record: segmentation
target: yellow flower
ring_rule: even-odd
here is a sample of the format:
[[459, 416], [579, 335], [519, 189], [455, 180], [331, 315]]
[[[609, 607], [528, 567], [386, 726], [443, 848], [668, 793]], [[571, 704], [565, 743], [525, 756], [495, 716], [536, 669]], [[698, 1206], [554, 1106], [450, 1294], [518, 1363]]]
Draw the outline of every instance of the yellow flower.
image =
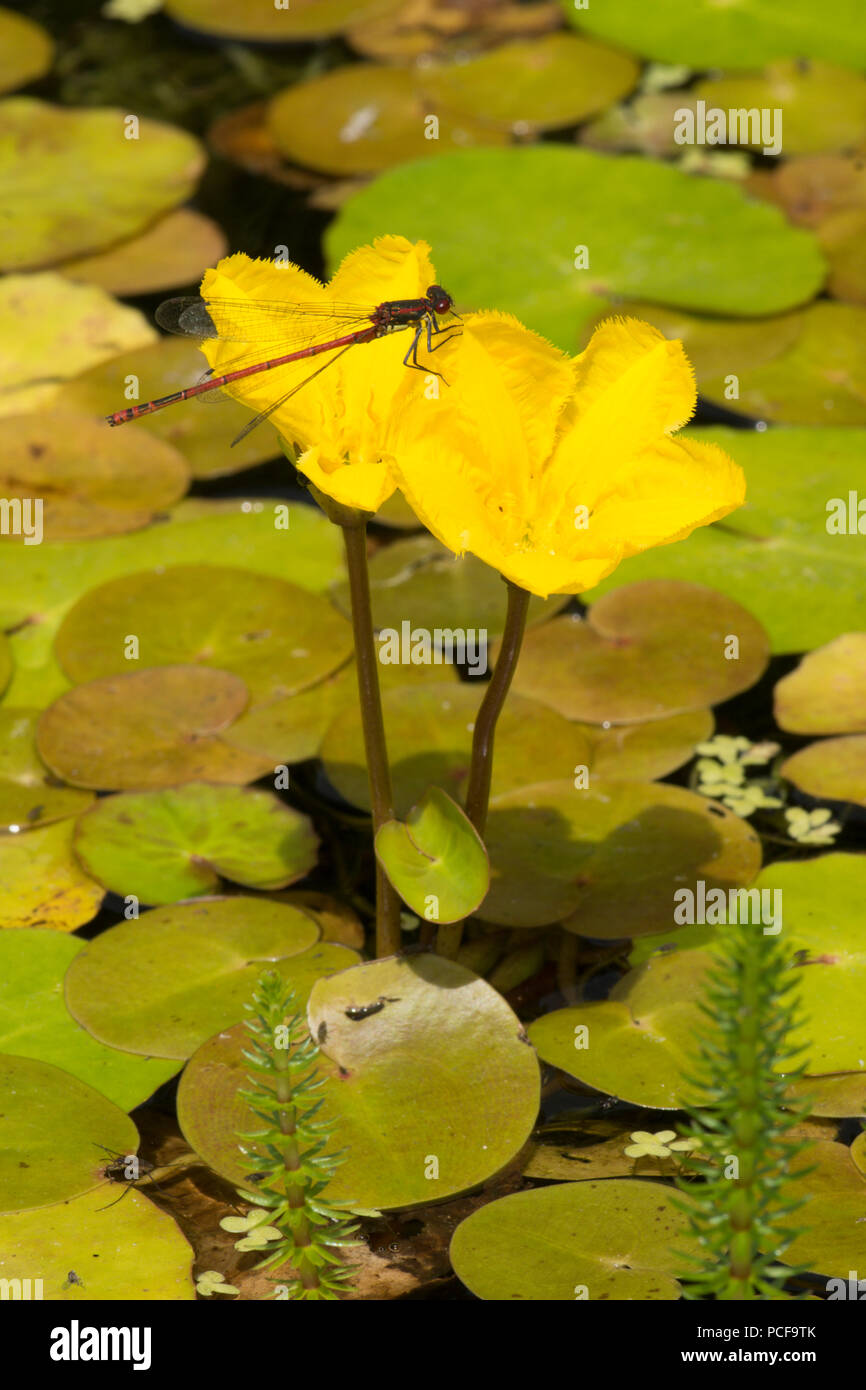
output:
[[[283, 437], [303, 449], [297, 465], [320, 490], [347, 505], [374, 512], [396, 488], [385, 449], [398, 393], [404, 408], [412, 409], [415, 398], [423, 402], [425, 375], [402, 365], [411, 340], [410, 332], [400, 332], [349, 348], [342, 356], [329, 352], [237, 381], [227, 392], [255, 411], [263, 411], [301, 382], [308, 383], [269, 417]], [[250, 350], [260, 346], [260, 361], [323, 340], [321, 322], [312, 316], [301, 324], [291, 310], [298, 303], [341, 308], [358, 304], [362, 313], [387, 300], [421, 297], [437, 280], [426, 243], [413, 244], [401, 236], [385, 236], [347, 256], [327, 287], [298, 267], [233, 254], [205, 273], [200, 294], [236, 300], [241, 317], [245, 303], [286, 303], [286, 328], [293, 333], [303, 328], [305, 340], [271, 338], [248, 346], [237, 341], [209, 341], [202, 345], [209, 364], [217, 374], [234, 369], [240, 356], [251, 363]], [[231, 311], [212, 303], [209, 310], [217, 329], [239, 336]], [[366, 325], [361, 321], [336, 330], [340, 335]], [[326, 363], [327, 369], [312, 377]]]
[[608, 319], [598, 327], [585, 351], [572, 361], [507, 314], [488, 313], [466, 316], [462, 335], [441, 351], [441, 367], [450, 385], [411, 403], [406, 382], [398, 392], [387, 444], [399, 485], [416, 513], [432, 533], [458, 555], [470, 551], [518, 585], [538, 595], [579, 592], [598, 584], [626, 557], [656, 545], [671, 543], [742, 505], [746, 491], [742, 471], [719, 447], [671, 437], [695, 411], [696, 395], [692, 371], [679, 342], [669, 342], [651, 326], [633, 319]]

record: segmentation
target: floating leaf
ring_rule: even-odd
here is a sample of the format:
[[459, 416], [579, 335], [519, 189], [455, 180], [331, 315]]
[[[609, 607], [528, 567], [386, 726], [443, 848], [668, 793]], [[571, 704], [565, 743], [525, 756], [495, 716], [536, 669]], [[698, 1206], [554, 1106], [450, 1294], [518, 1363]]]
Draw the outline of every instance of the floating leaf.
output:
[[190, 1301], [196, 1297], [191, 1275], [194, 1253], [172, 1216], [162, 1211], [145, 1196], [131, 1190], [106, 1219], [106, 1189], [104, 1182], [98, 1190], [30, 1212], [16, 1212], [0, 1215], [0, 1273], [3, 1277], [28, 1279], [38, 1268], [45, 1300], [70, 1302], [139, 1301]]
[[834, 0], [831, 23], [827, 13], [808, 0], [787, 0], [783, 7], [760, 0], [739, 0], [735, 5], [719, 4], [717, 0], [694, 0], [685, 12], [679, 0], [656, 0], [650, 8], [641, 0], [609, 0], [605, 5], [576, 9], [564, 2], [565, 15], [583, 31], [660, 63], [682, 64], [700, 70], [709, 66], [749, 69], [777, 59], [823, 59], [853, 66], [866, 65], [866, 39], [861, 35], [859, 0]]
[[588, 790], [576, 790], [573, 781], [555, 781], [527, 787], [492, 799], [485, 838], [491, 864], [491, 890], [478, 913], [484, 920], [514, 927], [540, 926], [561, 920], [567, 929], [585, 937], [615, 939], [671, 929], [675, 890], [703, 878], [708, 889], [736, 887], [751, 882], [760, 867], [760, 842], [749, 824], [718, 804], [679, 787], [656, 783], [612, 782], [592, 778]]
[[236, 720], [223, 734], [223, 743], [247, 755], [249, 759], [265, 763], [265, 770], [302, 761], [318, 755], [326, 731], [336, 711], [346, 699], [343, 681], [340, 674], [297, 694], [262, 702]]
[[[178, 1070], [177, 1063], [136, 1055], [101, 1044], [75, 1022], [64, 1002], [61, 982], [67, 969], [87, 944], [79, 938], [47, 930], [25, 929], [0, 931], [0, 1053], [32, 1058], [58, 1067], [86, 1083], [126, 1112], [143, 1103]], [[112, 980], [108, 992], [115, 998], [116, 983]]]
[[[232, 441], [250, 420], [249, 411], [239, 403], [223, 396], [214, 410], [194, 401], [143, 417], [128, 428], [116, 429], [115, 434], [132, 432], [166, 441], [187, 459], [194, 477], [204, 479], [237, 473], [280, 453], [273, 427], [265, 423], [233, 447]], [[52, 402], [55, 408], [82, 411], [102, 417], [125, 406], [130, 380], [134, 381], [140, 400], [156, 399], [197, 383], [203, 373], [205, 360], [195, 344], [181, 338], [169, 338], [119, 354], [65, 383]]]
[[4, 93], [26, 85], [40, 78], [50, 67], [53, 59], [54, 47], [50, 34], [40, 25], [27, 17], [4, 8], [0, 12], [0, 92]]
[[[747, 122], [749, 138], [740, 142], [760, 151], [769, 145], [765, 135], [778, 135], [786, 156], [849, 148], [861, 139], [866, 119], [866, 79], [849, 67], [835, 66], [819, 61], [804, 64], [799, 53], [795, 59], [771, 64], [761, 76], [724, 76], [699, 82], [684, 104], [690, 104], [691, 97], [704, 100], [707, 108], [722, 108], [725, 112], [757, 109], [761, 115], [757, 122]], [[769, 111], [769, 127], [763, 117], [763, 111]], [[841, 62], [849, 63], [847, 55]]]
[[[538, 1063], [512, 1010], [490, 985], [459, 965], [428, 953], [406, 959], [390, 958], [356, 966], [315, 984], [308, 1006], [309, 1029], [323, 1049], [317, 1065], [330, 1082], [324, 1089], [321, 1118], [335, 1120], [346, 1159], [329, 1183], [328, 1198], [382, 1210], [438, 1200], [468, 1190], [495, 1174], [523, 1147], [535, 1121], [539, 1098]], [[249, 1126], [249, 1110], [237, 1093], [249, 1068], [241, 1053], [248, 1039], [243, 1027], [210, 1039], [192, 1058], [182, 1078], [178, 1098], [179, 1122], [189, 1143], [218, 1172], [232, 1182], [242, 1181], [236, 1132]]]
[[450, 1258], [457, 1277], [479, 1298], [489, 1301], [596, 1301], [609, 1299], [650, 1301], [679, 1299], [681, 1291], [674, 1273], [682, 1268], [682, 1251], [692, 1249], [687, 1216], [676, 1205], [675, 1193], [657, 1183], [614, 1177], [605, 1181], [572, 1182], [513, 1194], [482, 1206], [459, 1225], [451, 1241]]
[[[431, 783], [454, 795], [462, 795], [469, 772], [474, 726], [484, 691], [473, 684], [402, 685], [382, 693], [396, 811], [401, 816], [422, 797]], [[590, 745], [584, 733], [555, 712], [537, 702], [511, 694], [497, 725], [493, 783], [494, 795], [515, 789], [546, 775], [552, 777], [570, 775], [590, 762]], [[369, 810], [371, 806], [360, 710], [357, 700], [338, 713], [326, 732], [321, 751], [327, 777], [347, 801]]]
[[59, 622], [76, 600], [101, 583], [121, 575], [138, 574], [144, 568], [169, 566], [179, 562], [208, 564], [215, 555], [238, 568], [290, 579], [306, 590], [321, 591], [343, 572], [342, 543], [338, 532], [315, 507], [266, 500], [219, 502], [187, 499], [172, 510], [169, 519], [131, 535], [78, 544], [50, 544], [10, 548], [0, 545], [0, 628], [13, 631], [12, 644], [16, 665], [15, 677], [5, 696], [5, 704], [46, 706], [69, 686], [51, 650]]
[[[81, 414], [42, 412], [38, 414], [0, 418], [0, 494], [7, 498], [40, 499], [40, 540], [77, 540], [138, 530], [183, 496], [191, 479], [183, 457], [167, 444], [131, 432], [108, 432], [104, 423]], [[6, 535], [1, 539], [25, 545], [25, 536]]]
[[804, 1080], [791, 1086], [788, 1093], [794, 1101], [808, 1098], [811, 1115], [841, 1118], [848, 1117], [861, 1117], [866, 1109], [866, 1076], [847, 1072], [838, 1076], [809, 1076]]
[[45, 927], [62, 931], [72, 931], [90, 921], [98, 911], [104, 895], [103, 888], [82, 870], [72, 851], [73, 821], [66, 820], [16, 835], [0, 836], [0, 921], [3, 927]]
[[804, 734], [818, 734], [866, 732], [866, 632], [852, 632], [840, 636], [827, 645], [805, 656], [799, 667], [777, 683], [774, 692], [774, 716], [781, 728]]
[[77, 285], [56, 274], [49, 272], [31, 275], [7, 275], [0, 278], [0, 372], [5, 386], [0, 401], [0, 415], [13, 415], [38, 410], [55, 399], [64, 380], [126, 350], [143, 347], [156, 341], [156, 334], [139, 311], [119, 304], [96, 286]]
[[[183, 202], [190, 195], [203, 168], [206, 156], [198, 142], [184, 130], [116, 109], [57, 106], [31, 98], [17, 97], [0, 102], [0, 171], [8, 190], [7, 213], [0, 227], [0, 265], [5, 269], [28, 269], [102, 249], [142, 229], [156, 217]], [[69, 179], [69, 168], [77, 169], [84, 177]]]
[[0, 632], [0, 695], [7, 687], [13, 674], [13, 660], [10, 646], [2, 632]]
[[409, 69], [354, 63], [289, 87], [272, 99], [268, 112], [268, 129], [283, 156], [302, 165], [342, 176], [376, 172], [395, 164], [436, 156], [440, 147], [504, 143], [508, 136], [493, 125], [458, 111], [451, 114], [444, 108], [437, 117], [438, 131], [435, 141], [428, 136], [431, 101], [420, 81]]
[[[754, 432], [714, 427], [687, 430], [687, 436], [702, 443], [714, 443], [731, 452], [747, 474], [747, 502], [720, 525], [702, 527], [685, 540], [624, 560], [613, 576], [585, 597], [588, 601], [612, 588], [638, 579], [665, 578], [710, 583], [745, 606], [769, 633], [773, 652], [803, 652], [863, 625], [862, 536], [827, 532], [830, 509], [847, 508], [849, 495], [858, 477], [866, 444], [866, 431], [853, 429], [783, 429]], [[783, 510], [779, 506], [779, 496], [786, 498]]]
[[319, 942], [319, 928], [313, 917], [296, 907], [264, 899], [238, 896], [202, 900], [154, 909], [137, 921], [122, 922], [88, 943], [70, 966], [64, 981], [67, 1005], [74, 1018], [95, 1038], [106, 1045], [146, 1056], [185, 1059], [209, 1038], [244, 1018], [244, 1008], [262, 971], [272, 961], [299, 994], [300, 1008], [318, 976], [346, 968], [357, 960], [356, 953], [340, 945]]
[[716, 590], [683, 583], [657, 581], [623, 587], [595, 603], [586, 619], [573, 615], [558, 618], [527, 633], [514, 683], [516, 690], [553, 707], [568, 718], [594, 723], [633, 723], [700, 709], [727, 699], [754, 684], [767, 665], [769, 654], [766, 634], [750, 613]]
[[[531, 148], [450, 153], [389, 171], [346, 203], [326, 236], [329, 261], [334, 266], [354, 247], [380, 234], [383, 225], [399, 226], [406, 237], [423, 237], [434, 246], [436, 262], [460, 308], [493, 308], [514, 313], [526, 324], [568, 351], [574, 351], [583, 324], [617, 297], [639, 297], [697, 311], [757, 316], [778, 313], [811, 299], [824, 281], [825, 265], [812, 235], [787, 225], [777, 209], [748, 200], [740, 189], [715, 179], [692, 177], [670, 166], [635, 157], [615, 157], [549, 144]], [[538, 256], [538, 246], [550, 247], [550, 255]]]
[[0, 711], [0, 830], [24, 830], [78, 815], [93, 801], [91, 793], [57, 785], [38, 754], [35, 740], [38, 711], [3, 707]]
[[489, 885], [489, 866], [483, 843], [465, 814], [455, 802], [437, 787], [430, 787], [419, 803], [410, 810], [404, 822], [389, 820], [380, 825], [375, 837], [375, 853], [390, 882], [410, 908], [426, 920], [447, 923], [458, 921], [475, 911], [486, 895]]
[[558, 33], [538, 38], [504, 44], [483, 55], [464, 61], [421, 70], [417, 82], [435, 99], [436, 109], [526, 132], [573, 125], [620, 98], [636, 84], [639, 66], [619, 51], [570, 35]]
[[286, 7], [259, 6], [251, 8], [246, 0], [167, 0], [165, 7], [167, 13], [183, 25], [207, 33], [230, 38], [263, 41], [301, 42], [341, 33], [350, 25], [375, 16], [393, 4], [393, 0], [294, 0]]
[[52, 770], [70, 784], [102, 790], [154, 790], [194, 780], [242, 785], [256, 780], [270, 770], [270, 759], [239, 751], [221, 736], [248, 704], [248, 692], [242, 680], [226, 671], [190, 666], [154, 667], [88, 683], [63, 694], [42, 716], [38, 737], [40, 753]]
[[220, 227], [207, 216], [188, 208], [180, 208], [167, 214], [129, 240], [90, 255], [61, 263], [59, 269], [70, 279], [98, 285], [117, 295], [136, 295], [157, 292], [200, 281], [206, 269], [214, 265], [229, 252], [228, 244]]
[[779, 773], [802, 791], [821, 800], [849, 801], [866, 807], [866, 735], [852, 735], [827, 739], [811, 744], [795, 753], [781, 764]]
[[284, 887], [306, 874], [315, 862], [317, 839], [307, 818], [284, 804], [270, 792], [189, 782], [178, 789], [158, 792], [120, 793], [101, 800], [77, 821], [74, 852], [90, 874], [111, 891], [124, 896], [134, 895], [144, 904], [161, 905], [215, 891], [221, 875], [244, 886], [264, 889]]
[[5, 1212], [39, 1208], [91, 1190], [102, 1181], [100, 1155], [95, 1142], [122, 1153], [137, 1151], [139, 1141], [135, 1126], [122, 1110], [83, 1081], [46, 1062], [25, 1057], [2, 1055], [0, 1059], [0, 1091], [4, 1100], [0, 1128], [0, 1210]]
[[828, 1298], [863, 1298], [857, 1287], [857, 1274], [853, 1274], [854, 1290], [849, 1287], [849, 1276], [862, 1260], [864, 1213], [866, 1209], [866, 1179], [854, 1161], [852, 1152], [846, 1145], [827, 1140], [818, 1140], [808, 1145], [795, 1161], [794, 1171], [814, 1166], [812, 1173], [805, 1173], [797, 1185], [797, 1193], [806, 1198], [805, 1204], [782, 1220], [781, 1225], [799, 1233], [785, 1252], [784, 1261], [845, 1282], [842, 1287], [827, 1286]]
[[319, 681], [345, 661], [351, 649], [351, 627], [326, 601], [282, 580], [222, 566], [177, 565], [167, 569], [128, 575], [89, 590], [65, 616], [56, 638], [55, 651], [65, 674], [78, 683], [129, 671], [128, 640], [131, 634], [138, 640], [137, 656], [146, 666], [202, 664], [233, 672], [246, 683], [253, 701], [296, 693]]
[[710, 736], [715, 724], [710, 710], [696, 710], [641, 724], [606, 726], [581, 723], [576, 725], [589, 741], [591, 766], [594, 774], [604, 778], [648, 781], [663, 777], [674, 771], [693, 756], [697, 744]]

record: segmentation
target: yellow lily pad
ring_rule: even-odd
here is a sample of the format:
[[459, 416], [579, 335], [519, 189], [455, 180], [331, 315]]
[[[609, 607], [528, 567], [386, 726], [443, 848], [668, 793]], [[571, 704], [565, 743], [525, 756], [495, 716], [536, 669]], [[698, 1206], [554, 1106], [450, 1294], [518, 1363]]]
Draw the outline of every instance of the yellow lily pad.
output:
[[[465, 788], [469, 770], [474, 726], [484, 691], [469, 683], [398, 686], [384, 691], [382, 696], [395, 805], [398, 815], [404, 815], [432, 784], [459, 798]], [[507, 701], [497, 725], [492, 793], [499, 795], [538, 780], [539, 776], [573, 774], [577, 767], [590, 764], [590, 745], [584, 733], [552, 710], [535, 701], [512, 695]], [[360, 710], [357, 700], [338, 713], [326, 731], [321, 750], [326, 775], [345, 799], [368, 810], [371, 806]]]
[[68, 819], [24, 833], [0, 837], [0, 921], [3, 927], [44, 927], [62, 931], [72, 931], [96, 917], [104, 895], [102, 887], [83, 871], [71, 848], [75, 822]]
[[112, 1199], [104, 1184], [96, 1191], [31, 1212], [16, 1212], [0, 1215], [0, 1277], [26, 1279], [39, 1269], [44, 1299], [51, 1301], [190, 1301], [196, 1300], [192, 1272], [195, 1254], [173, 1218], [143, 1195], [131, 1190], [106, 1218], [104, 1209]]
[[136, 656], [145, 666], [201, 664], [233, 672], [247, 684], [253, 702], [296, 693], [320, 681], [345, 661], [351, 649], [351, 627], [324, 599], [281, 580], [239, 569], [210, 565], [178, 565], [162, 570], [138, 572], [90, 589], [66, 615], [56, 636], [55, 651], [64, 673], [75, 683], [130, 671], [129, 638], [138, 639]]
[[626, 94], [636, 84], [639, 68], [633, 59], [616, 50], [572, 35], [560, 33], [504, 44], [481, 56], [423, 71], [419, 80], [435, 100], [436, 109], [526, 132], [573, 125]]
[[806, 655], [797, 669], [777, 683], [774, 692], [774, 716], [781, 728], [802, 734], [851, 734], [866, 731], [866, 632], [851, 632]]
[[[317, 1065], [328, 1083], [323, 1089], [321, 1118], [335, 1120], [346, 1159], [328, 1185], [328, 1197], [382, 1210], [438, 1201], [473, 1188], [502, 1169], [522, 1149], [535, 1121], [540, 1093], [538, 1063], [514, 1013], [495, 989], [463, 967], [429, 953], [407, 959], [394, 957], [363, 964], [316, 982], [306, 1008], [310, 1031], [322, 1049]], [[192, 1058], [182, 1078], [178, 1096], [179, 1122], [189, 1143], [219, 1173], [234, 1183], [242, 1180], [236, 1131], [250, 1128], [250, 1111], [238, 1094], [249, 1066], [241, 1055], [249, 1036], [240, 1026], [209, 1040]]]
[[54, 54], [54, 46], [51, 36], [43, 27], [27, 17], [4, 8], [0, 12], [0, 93], [8, 92], [37, 80], [50, 68]]
[[123, 1153], [137, 1151], [138, 1136], [134, 1123], [113, 1102], [76, 1077], [48, 1063], [25, 1057], [0, 1055], [0, 1093], [5, 1097], [0, 1121], [0, 1210], [7, 1212], [40, 1208], [91, 1190], [102, 1181], [98, 1143]]
[[674, 1273], [683, 1269], [682, 1251], [695, 1251], [696, 1245], [689, 1232], [687, 1215], [678, 1208], [674, 1192], [658, 1184], [637, 1179], [614, 1178], [607, 1180], [566, 1183], [513, 1194], [482, 1206], [458, 1226], [451, 1241], [450, 1258], [457, 1277], [479, 1298], [489, 1301], [637, 1300], [642, 1302], [679, 1299], [682, 1293]]
[[830, 800], [849, 801], [866, 807], [866, 735], [851, 735], [825, 739], [807, 746], [785, 760], [779, 770], [781, 776], [789, 780], [802, 791], [823, 801]]
[[166, 0], [165, 10], [170, 16], [189, 28], [229, 38], [274, 42], [303, 42], [340, 33], [353, 24], [378, 14], [393, 4], [395, 0], [291, 0], [291, 4], [280, 8], [271, 5], [250, 7], [248, 0]]
[[[221, 736], [227, 746], [265, 763], [265, 769], [299, 762], [318, 756], [326, 732], [336, 712], [346, 702], [347, 694], [341, 672], [327, 680], [297, 694], [260, 703], [252, 710], [242, 714]], [[357, 703], [357, 686], [354, 693]]]
[[[7, 212], [0, 225], [0, 266], [7, 270], [31, 269], [105, 248], [143, 228], [156, 217], [187, 200], [204, 168], [205, 156], [199, 142], [183, 130], [116, 109], [57, 106], [31, 98], [13, 97], [0, 102], [0, 171], [7, 189]], [[75, 168], [79, 177], [69, 178], [69, 169]]]
[[121, 895], [134, 895], [142, 903], [156, 906], [214, 892], [218, 887], [221, 875], [244, 886], [265, 889], [283, 888], [305, 875], [316, 861], [317, 838], [307, 817], [284, 804], [272, 792], [190, 782], [178, 788], [156, 792], [120, 793], [100, 800], [75, 823], [75, 852], [79, 861], [98, 882]]
[[52, 272], [29, 275], [7, 275], [0, 278], [0, 372], [5, 386], [0, 401], [0, 415], [14, 415], [37, 410], [52, 402], [65, 380], [123, 351], [154, 344], [157, 335], [139, 311], [117, 303], [109, 294], [95, 286], [78, 285]]
[[230, 747], [222, 735], [248, 704], [248, 691], [242, 680], [226, 671], [194, 666], [156, 667], [86, 683], [65, 693], [44, 713], [39, 724], [38, 743], [41, 756], [56, 775], [74, 786], [105, 790], [154, 790], [196, 780], [241, 785], [257, 780], [271, 769], [271, 760]]
[[866, 1109], [866, 1076], [854, 1073], [843, 1073], [836, 1076], [809, 1076], [802, 1081], [792, 1084], [787, 1092], [795, 1102], [808, 1097], [811, 1115], [839, 1118], [861, 1117]]
[[[302, 165], [342, 176], [371, 173], [414, 159], [436, 156], [445, 150], [483, 144], [506, 144], [507, 131], [458, 111], [431, 113], [431, 101], [421, 77], [408, 70], [370, 64], [352, 64], [288, 88], [271, 100], [267, 125], [282, 155]], [[438, 123], [435, 137], [429, 135], [431, 114]]]
[[314, 918], [298, 907], [246, 895], [201, 900], [153, 909], [138, 921], [122, 922], [90, 942], [71, 964], [64, 978], [65, 1001], [73, 1017], [95, 1038], [109, 1046], [145, 1056], [186, 1059], [209, 1038], [244, 1018], [244, 1004], [250, 997], [260, 974], [271, 962], [302, 992], [301, 1007], [319, 975], [346, 968], [358, 960], [356, 953], [341, 945], [319, 942], [320, 930]]
[[51, 774], [39, 755], [36, 744], [36, 728], [39, 711], [5, 707], [0, 709], [0, 830], [8, 831], [15, 826], [14, 833], [78, 815], [93, 801], [92, 793], [60, 785]]
[[211, 219], [190, 208], [179, 208], [166, 214], [132, 238], [90, 255], [63, 262], [59, 268], [68, 278], [98, 285], [116, 295], [137, 295], [157, 292], [200, 281], [206, 269], [214, 265], [229, 252], [228, 244], [220, 227]]
[[[782, 1220], [782, 1226], [799, 1232], [784, 1254], [785, 1263], [805, 1266], [808, 1270], [843, 1281], [847, 1287], [850, 1272], [862, 1264], [864, 1215], [866, 1211], [866, 1178], [855, 1162], [851, 1151], [846, 1145], [828, 1140], [817, 1140], [808, 1145], [795, 1161], [793, 1171], [815, 1167], [796, 1184], [795, 1192], [806, 1198], [805, 1204]], [[829, 1296], [862, 1298], [863, 1294], [856, 1289], [856, 1274], [854, 1292], [831, 1287], [827, 1291]]]
[[64, 1001], [61, 982], [71, 963], [87, 944], [78, 937], [33, 928], [0, 931], [0, 1053], [36, 1059], [58, 1067], [88, 1084], [126, 1112], [143, 1103], [180, 1068], [176, 1062], [138, 1056], [101, 1044], [74, 1021]]
[[766, 633], [749, 612], [716, 590], [674, 581], [645, 581], [616, 589], [595, 603], [586, 619], [573, 615], [554, 619], [527, 632], [514, 682], [514, 689], [552, 707], [568, 718], [598, 724], [632, 723], [661, 718], [723, 702], [755, 683], [769, 663], [769, 646]]
[[708, 710], [695, 710], [661, 719], [638, 724], [609, 726], [583, 723], [576, 725], [589, 741], [592, 772], [600, 777], [621, 780], [650, 781], [667, 776], [692, 758], [697, 744], [711, 738], [714, 727], [713, 714]]
[[492, 798], [485, 837], [491, 864], [491, 889], [478, 914], [483, 920], [514, 927], [534, 927], [562, 921], [566, 929], [590, 938], [616, 939], [670, 930], [677, 888], [703, 878], [708, 889], [738, 887], [751, 883], [761, 866], [760, 841], [748, 823], [715, 802], [679, 787], [664, 784], [591, 780], [588, 790], [576, 790], [573, 780], [542, 783]]
[[[101, 422], [86, 415], [54, 412], [0, 418], [0, 493], [7, 498], [41, 499], [39, 514], [42, 536], [48, 540], [78, 540], [141, 529], [185, 494], [191, 477], [183, 457], [170, 445], [130, 432], [120, 439]], [[3, 536], [5, 543], [26, 544], [24, 535]]]
[[[173, 408], [151, 414], [113, 431], [115, 435], [135, 432], [144, 438], [155, 437], [172, 446], [187, 459], [195, 479], [225, 476], [253, 466], [280, 453], [273, 426], [265, 422], [234, 446], [232, 442], [250, 419], [249, 411], [237, 402], [221, 395], [218, 401], [205, 397], [206, 405], [194, 399]], [[205, 369], [205, 360], [195, 344], [182, 338], [167, 338], [118, 354], [70, 380], [59, 389], [53, 401], [55, 408], [83, 411], [101, 418], [129, 404], [129, 390], [135, 390], [139, 402], [162, 397], [197, 383]]]
[[[782, 111], [782, 116], [772, 117], [768, 132], [775, 126], [785, 155], [800, 155], [849, 148], [861, 140], [866, 119], [866, 78], [849, 68], [818, 61], [804, 64], [798, 59], [771, 63], [762, 75], [727, 75], [701, 81], [682, 103], [686, 107], [693, 98], [704, 100], [707, 108], [720, 108], [725, 111], [747, 109]], [[756, 129], [753, 122], [748, 137], [739, 143], [760, 151], [766, 144], [763, 132]]]

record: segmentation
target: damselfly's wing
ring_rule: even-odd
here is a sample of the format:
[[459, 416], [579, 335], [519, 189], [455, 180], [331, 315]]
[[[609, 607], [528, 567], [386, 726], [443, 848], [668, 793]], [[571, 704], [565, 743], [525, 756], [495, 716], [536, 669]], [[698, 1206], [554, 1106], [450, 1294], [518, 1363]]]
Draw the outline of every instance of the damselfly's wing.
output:
[[361, 305], [340, 303], [304, 303], [288, 301], [245, 300], [230, 298], [192, 296], [172, 298], [163, 302], [156, 311], [156, 322], [166, 331], [203, 340], [212, 339], [256, 345], [283, 343], [289, 351], [296, 344], [318, 343], [343, 336], [354, 328], [369, 326], [375, 312]]

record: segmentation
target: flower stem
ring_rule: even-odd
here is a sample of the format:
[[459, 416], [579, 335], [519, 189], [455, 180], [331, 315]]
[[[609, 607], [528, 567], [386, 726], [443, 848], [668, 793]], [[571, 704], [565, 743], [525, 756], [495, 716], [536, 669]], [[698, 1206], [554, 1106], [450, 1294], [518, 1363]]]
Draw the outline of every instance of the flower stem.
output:
[[[487, 818], [493, 763], [494, 742], [496, 726], [515, 672], [525, 629], [530, 593], [506, 579], [508, 594], [505, 627], [498, 659], [475, 722], [470, 769], [465, 802], [466, 813], [479, 835], [483, 838]], [[453, 960], [461, 945], [463, 921], [439, 926], [437, 937], [437, 952]]]
[[[360, 705], [371, 798], [374, 834], [384, 822], [394, 817], [390, 771], [388, 762], [374, 636], [366, 543], [366, 521], [342, 526], [348, 571]], [[400, 945], [400, 900], [377, 861], [376, 868], [377, 901], [376, 922], [376, 958], [396, 953]]]

